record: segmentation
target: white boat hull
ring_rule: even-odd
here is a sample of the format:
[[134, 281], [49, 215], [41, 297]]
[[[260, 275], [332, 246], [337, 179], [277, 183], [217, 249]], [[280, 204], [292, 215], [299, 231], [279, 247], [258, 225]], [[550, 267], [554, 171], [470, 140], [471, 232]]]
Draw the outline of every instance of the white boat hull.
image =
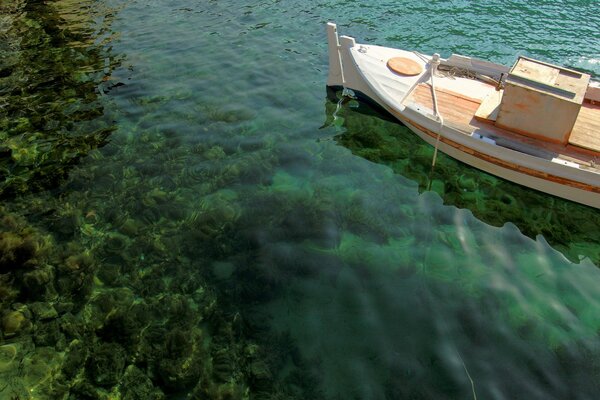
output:
[[[384, 61], [392, 57], [401, 56], [419, 62], [426, 69], [429, 58], [412, 52], [369, 45], [357, 45], [353, 38], [342, 36], [338, 38], [335, 24], [329, 23], [328, 28], [330, 67], [327, 85], [333, 87], [341, 87], [359, 92], [381, 106], [425, 141], [451, 157], [479, 169], [502, 178], [536, 190], [596, 208], [600, 208], [600, 174], [556, 159], [539, 157], [494, 144], [494, 140], [487, 140], [474, 132], [467, 133], [450, 126], [445, 126], [437, 121], [431, 110], [423, 109], [404, 102], [415, 86], [427, 79], [426, 73], [415, 77], [399, 77], [387, 70]], [[499, 74], [504, 67], [480, 61], [482, 67]]]
[[[530, 188], [590, 206], [600, 208], [600, 198], [598, 194], [569, 186], [552, 182], [545, 179], [537, 178], [527, 174], [521, 173], [512, 169], [504, 168], [494, 163], [486, 161], [480, 158], [459, 150], [452, 146], [442, 142], [438, 143], [438, 150], [464, 163], [496, 176]], [[436, 146], [436, 138], [434, 138], [410, 123], [398, 118], [410, 129], [432, 146]]]

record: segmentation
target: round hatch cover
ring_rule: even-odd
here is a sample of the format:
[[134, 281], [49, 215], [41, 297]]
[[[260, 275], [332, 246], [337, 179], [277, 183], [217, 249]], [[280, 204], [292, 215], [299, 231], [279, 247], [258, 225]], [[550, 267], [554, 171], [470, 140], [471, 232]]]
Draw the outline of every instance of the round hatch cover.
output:
[[395, 57], [389, 59], [387, 63], [388, 68], [393, 71], [399, 74], [403, 75], [412, 76], [420, 74], [423, 70], [422, 66], [415, 61], [404, 57]]

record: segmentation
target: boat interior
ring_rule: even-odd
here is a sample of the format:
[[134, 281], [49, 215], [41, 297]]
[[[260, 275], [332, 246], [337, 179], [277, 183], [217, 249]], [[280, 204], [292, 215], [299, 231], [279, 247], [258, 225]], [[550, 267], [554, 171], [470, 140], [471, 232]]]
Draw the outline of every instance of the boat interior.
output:
[[[443, 118], [444, 124], [469, 134], [478, 134], [493, 141], [498, 145], [543, 158], [567, 164], [574, 163], [580, 168], [600, 173], [600, 87], [589, 84], [589, 75], [553, 66], [540, 70], [547, 73], [553, 69], [559, 69], [555, 76], [535, 76], [536, 80], [515, 80], [515, 100], [506, 94], [512, 90], [504, 72], [497, 76], [484, 75], [470, 69], [462, 68], [451, 62], [441, 63], [434, 77], [435, 94], [438, 112]], [[434, 110], [434, 100], [430, 79], [421, 79], [404, 99], [403, 104]], [[556, 131], [556, 137], [546, 137], [535, 133], [536, 125], [524, 132], [516, 128], [522, 126], [523, 121], [533, 121], [541, 130]], [[535, 61], [523, 57], [524, 61], [518, 60], [513, 69], [526, 62], [525, 73], [535, 73]], [[547, 88], [536, 83], [545, 78], [560, 82], [562, 89], [557, 82]], [[497, 69], [489, 74], [498, 73], [502, 69]], [[549, 106], [546, 101], [557, 101]], [[536, 107], [542, 111], [536, 115]], [[580, 78], [585, 82], [576, 82]], [[539, 87], [534, 87], [531, 82]]]

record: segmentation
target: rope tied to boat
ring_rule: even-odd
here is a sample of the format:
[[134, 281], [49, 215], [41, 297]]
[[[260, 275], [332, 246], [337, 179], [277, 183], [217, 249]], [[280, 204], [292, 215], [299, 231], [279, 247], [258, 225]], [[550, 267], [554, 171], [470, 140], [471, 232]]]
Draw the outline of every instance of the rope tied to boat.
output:
[[444, 125], [444, 120], [442, 116], [439, 111], [436, 94], [434, 81], [434, 77], [440, 63], [440, 56], [438, 53], [434, 53], [430, 61], [430, 83], [432, 95], [434, 116], [436, 117], [440, 125], [438, 129], [436, 143], [434, 149], [434, 153], [432, 161], [432, 170], [434, 167], [436, 162], [438, 150], [441, 134], [442, 129]]

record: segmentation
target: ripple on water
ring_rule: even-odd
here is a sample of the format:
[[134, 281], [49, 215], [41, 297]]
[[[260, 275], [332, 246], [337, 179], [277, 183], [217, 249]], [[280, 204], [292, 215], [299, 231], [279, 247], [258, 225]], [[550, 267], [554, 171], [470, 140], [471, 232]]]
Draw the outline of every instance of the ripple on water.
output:
[[[27, 196], [3, 198], [3, 206], [21, 214], [32, 226], [3, 216], [0, 230], [13, 229], [16, 236], [47, 235], [47, 244], [14, 279], [0, 279], [0, 290], [23, 304], [10, 304], [0, 297], [0, 316], [25, 325], [0, 341], [0, 398], [14, 389], [20, 398], [145, 397], [337, 399], [427, 398], [597, 398], [598, 319], [598, 214], [510, 185], [439, 155], [435, 170], [431, 169], [432, 150], [399, 125], [357, 100], [342, 105], [325, 99], [327, 59], [323, 23], [333, 16], [343, 31], [369, 43], [396, 45], [425, 52], [462, 53], [508, 64], [520, 53], [598, 73], [597, 8], [585, 2], [569, 5], [538, 1], [440, 2], [432, 5], [411, 0], [392, 7], [388, 2], [245, 2], [225, 0], [174, 5], [167, 1], [126, 2], [112, 11], [115, 1], [27, 3], [26, 24], [10, 32], [13, 48], [0, 70], [11, 98], [0, 97], [10, 112], [0, 118], [0, 157], [0, 174]], [[24, 303], [34, 301], [56, 312], [48, 322]], [[51, 191], [33, 194], [27, 185], [39, 177]], [[45, 9], [53, 23], [44, 26], [32, 17]], [[45, 288], [40, 294], [21, 288], [22, 281]], [[38, 162], [48, 162], [49, 169], [31, 169]], [[72, 144], [53, 154], [57, 143]], [[69, 185], [62, 185], [62, 173], [69, 174]], [[118, 127], [109, 137], [101, 130]]]

